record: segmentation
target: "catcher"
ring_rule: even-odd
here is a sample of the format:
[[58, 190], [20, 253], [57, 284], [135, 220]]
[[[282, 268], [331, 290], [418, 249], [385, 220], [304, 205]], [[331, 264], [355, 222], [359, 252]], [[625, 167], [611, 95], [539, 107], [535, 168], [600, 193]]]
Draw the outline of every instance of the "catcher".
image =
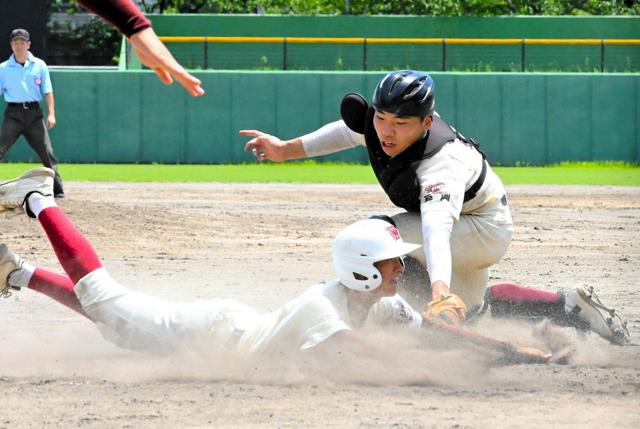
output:
[[497, 263], [506, 252], [512, 237], [513, 225], [504, 185], [493, 171], [474, 140], [463, 135], [439, 116], [435, 110], [435, 84], [427, 73], [411, 70], [401, 70], [387, 74], [375, 87], [371, 106], [360, 94], [350, 93], [343, 98], [340, 108], [342, 119], [303, 136], [285, 141], [258, 130], [241, 130], [240, 134], [253, 137], [245, 146], [259, 161], [270, 160], [276, 162], [323, 155], [365, 145], [374, 174], [390, 200], [405, 211], [390, 217], [382, 217], [395, 225], [404, 237], [423, 246], [409, 255], [420, 263], [411, 265], [423, 273], [421, 289], [422, 302], [433, 300], [428, 308], [435, 312], [448, 307], [444, 320], [464, 319], [466, 308], [474, 315], [479, 308], [496, 307], [495, 315], [510, 308], [515, 316], [546, 313], [556, 321], [574, 326], [588, 327], [614, 343], [625, 343], [628, 339], [625, 327], [617, 317], [602, 316], [601, 310], [611, 311], [602, 305], [592, 291], [582, 288], [563, 294], [532, 290], [512, 284], [495, 286], [488, 289], [489, 267]]
[[372, 168], [381, 186], [392, 202], [405, 211], [391, 217], [399, 231], [410, 241], [423, 244], [422, 249], [411, 254], [428, 273], [429, 281], [423, 289], [430, 289], [430, 299], [457, 294], [470, 309], [482, 304], [489, 273], [488, 268], [498, 262], [507, 250], [512, 234], [512, 220], [503, 184], [488, 164], [475, 141], [465, 137], [442, 119], [435, 111], [435, 84], [427, 73], [411, 70], [401, 70], [387, 74], [376, 86], [371, 106], [360, 94], [353, 93], [345, 95], [340, 107], [342, 119], [301, 137], [285, 141], [256, 130], [244, 130], [239, 133], [255, 137], [245, 145], [245, 150], [253, 152], [258, 159], [280, 162], [292, 159], [323, 155], [359, 146], [366, 146]]

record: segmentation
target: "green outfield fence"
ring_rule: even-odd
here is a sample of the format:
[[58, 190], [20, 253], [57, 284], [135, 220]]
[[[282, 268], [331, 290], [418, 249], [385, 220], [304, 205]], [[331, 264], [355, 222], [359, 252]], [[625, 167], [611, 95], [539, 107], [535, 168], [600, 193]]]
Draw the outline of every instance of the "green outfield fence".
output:
[[[239, 129], [254, 128], [286, 138], [293, 138], [339, 118], [339, 103], [347, 92], [359, 92], [369, 99], [377, 82], [384, 76], [384, 72], [204, 71], [196, 73], [207, 92], [203, 97], [191, 97], [178, 85], [165, 87], [151, 71], [102, 71], [52, 69], [51, 75], [56, 99], [57, 126], [50, 131], [56, 154], [62, 162], [137, 163], [231, 163], [254, 162], [253, 157], [243, 151], [246, 138], [238, 135]], [[640, 73], [492, 73], [432, 72], [436, 87], [436, 110], [466, 135], [477, 139], [493, 165], [542, 165], [570, 161], [618, 161], [640, 163]], [[335, 161], [367, 162], [366, 152], [360, 148], [318, 159]], [[9, 154], [9, 160], [26, 161], [38, 159], [22, 139]]]
[[270, 37], [162, 36], [162, 40], [181, 63], [190, 69], [325, 70], [389, 70], [407, 68], [431, 70], [508, 71], [632, 72], [640, 71], [640, 39], [534, 39], [422, 38], [370, 38], [358, 37], [342, 38], [320, 37]]
[[[366, 16], [231, 15], [189, 14], [185, 15], [149, 15], [156, 31], [167, 43], [176, 57], [191, 69], [314, 70], [334, 70], [353, 71], [409, 68], [430, 71], [490, 71], [640, 72], [640, 16], [504, 16], [500, 17]], [[137, 69], [141, 67], [135, 55], [121, 55], [121, 68]], [[184, 37], [197, 36], [186, 44]]]

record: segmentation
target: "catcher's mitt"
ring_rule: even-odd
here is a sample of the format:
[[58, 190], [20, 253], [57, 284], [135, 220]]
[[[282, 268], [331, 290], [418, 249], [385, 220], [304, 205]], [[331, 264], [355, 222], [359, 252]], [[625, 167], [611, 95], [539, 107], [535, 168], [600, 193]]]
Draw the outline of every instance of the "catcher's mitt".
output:
[[449, 295], [443, 295], [429, 302], [422, 313], [422, 317], [432, 322], [442, 322], [454, 325], [460, 325], [465, 320], [466, 306], [460, 297], [454, 294]]

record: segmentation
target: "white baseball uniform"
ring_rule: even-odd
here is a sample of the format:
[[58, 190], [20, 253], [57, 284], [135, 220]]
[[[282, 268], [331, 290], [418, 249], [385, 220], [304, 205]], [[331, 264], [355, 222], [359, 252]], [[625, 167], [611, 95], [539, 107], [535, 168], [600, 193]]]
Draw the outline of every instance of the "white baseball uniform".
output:
[[[423, 251], [417, 250], [411, 255], [427, 266], [431, 282], [442, 280], [471, 307], [482, 303], [488, 280], [488, 267], [498, 262], [506, 251], [511, 240], [513, 225], [504, 187], [501, 181], [488, 164], [485, 181], [475, 197], [465, 203], [464, 194], [475, 182], [480, 175], [483, 161], [482, 156], [475, 148], [457, 139], [447, 143], [434, 155], [422, 161], [416, 171], [420, 186], [420, 213], [405, 212], [392, 216], [403, 238], [409, 242], [423, 242]], [[349, 129], [341, 119], [302, 137], [302, 141], [305, 152], [308, 157], [323, 155], [366, 144], [364, 136]]]
[[[175, 303], [127, 289], [113, 280], [103, 267], [87, 275], [76, 284], [75, 292], [86, 313], [95, 323], [105, 339], [123, 348], [164, 353], [185, 350], [207, 355], [225, 348], [250, 353], [268, 353], [291, 354], [313, 348], [339, 331], [354, 329], [347, 306], [347, 289], [337, 280], [313, 286], [304, 293], [277, 310], [262, 314], [234, 300], [220, 299], [190, 303]], [[413, 326], [421, 326], [422, 317], [399, 295], [383, 298], [370, 309], [363, 328], [395, 323]]]

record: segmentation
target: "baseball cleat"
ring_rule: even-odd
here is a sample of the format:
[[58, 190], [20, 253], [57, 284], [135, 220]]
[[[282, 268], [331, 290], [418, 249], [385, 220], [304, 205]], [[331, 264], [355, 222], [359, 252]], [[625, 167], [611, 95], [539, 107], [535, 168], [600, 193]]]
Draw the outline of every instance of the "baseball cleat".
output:
[[53, 195], [53, 188], [54, 170], [45, 167], [41, 167], [26, 172], [18, 178], [0, 183], [0, 212], [9, 211], [20, 213], [24, 210], [29, 216], [35, 218], [29, 209], [27, 202], [28, 196], [35, 192], [39, 193], [45, 196], [49, 196]]
[[11, 295], [11, 289], [16, 290], [20, 290], [20, 287], [11, 286], [9, 283], [9, 276], [14, 272], [20, 269], [25, 261], [22, 258], [14, 253], [4, 244], [0, 244], [0, 297], [7, 298]]
[[621, 345], [629, 343], [630, 339], [627, 324], [614, 310], [604, 305], [596, 294], [593, 287], [577, 287], [566, 294], [566, 303], [570, 310], [569, 315], [574, 316], [590, 330], [598, 334], [604, 338], [615, 344]]

